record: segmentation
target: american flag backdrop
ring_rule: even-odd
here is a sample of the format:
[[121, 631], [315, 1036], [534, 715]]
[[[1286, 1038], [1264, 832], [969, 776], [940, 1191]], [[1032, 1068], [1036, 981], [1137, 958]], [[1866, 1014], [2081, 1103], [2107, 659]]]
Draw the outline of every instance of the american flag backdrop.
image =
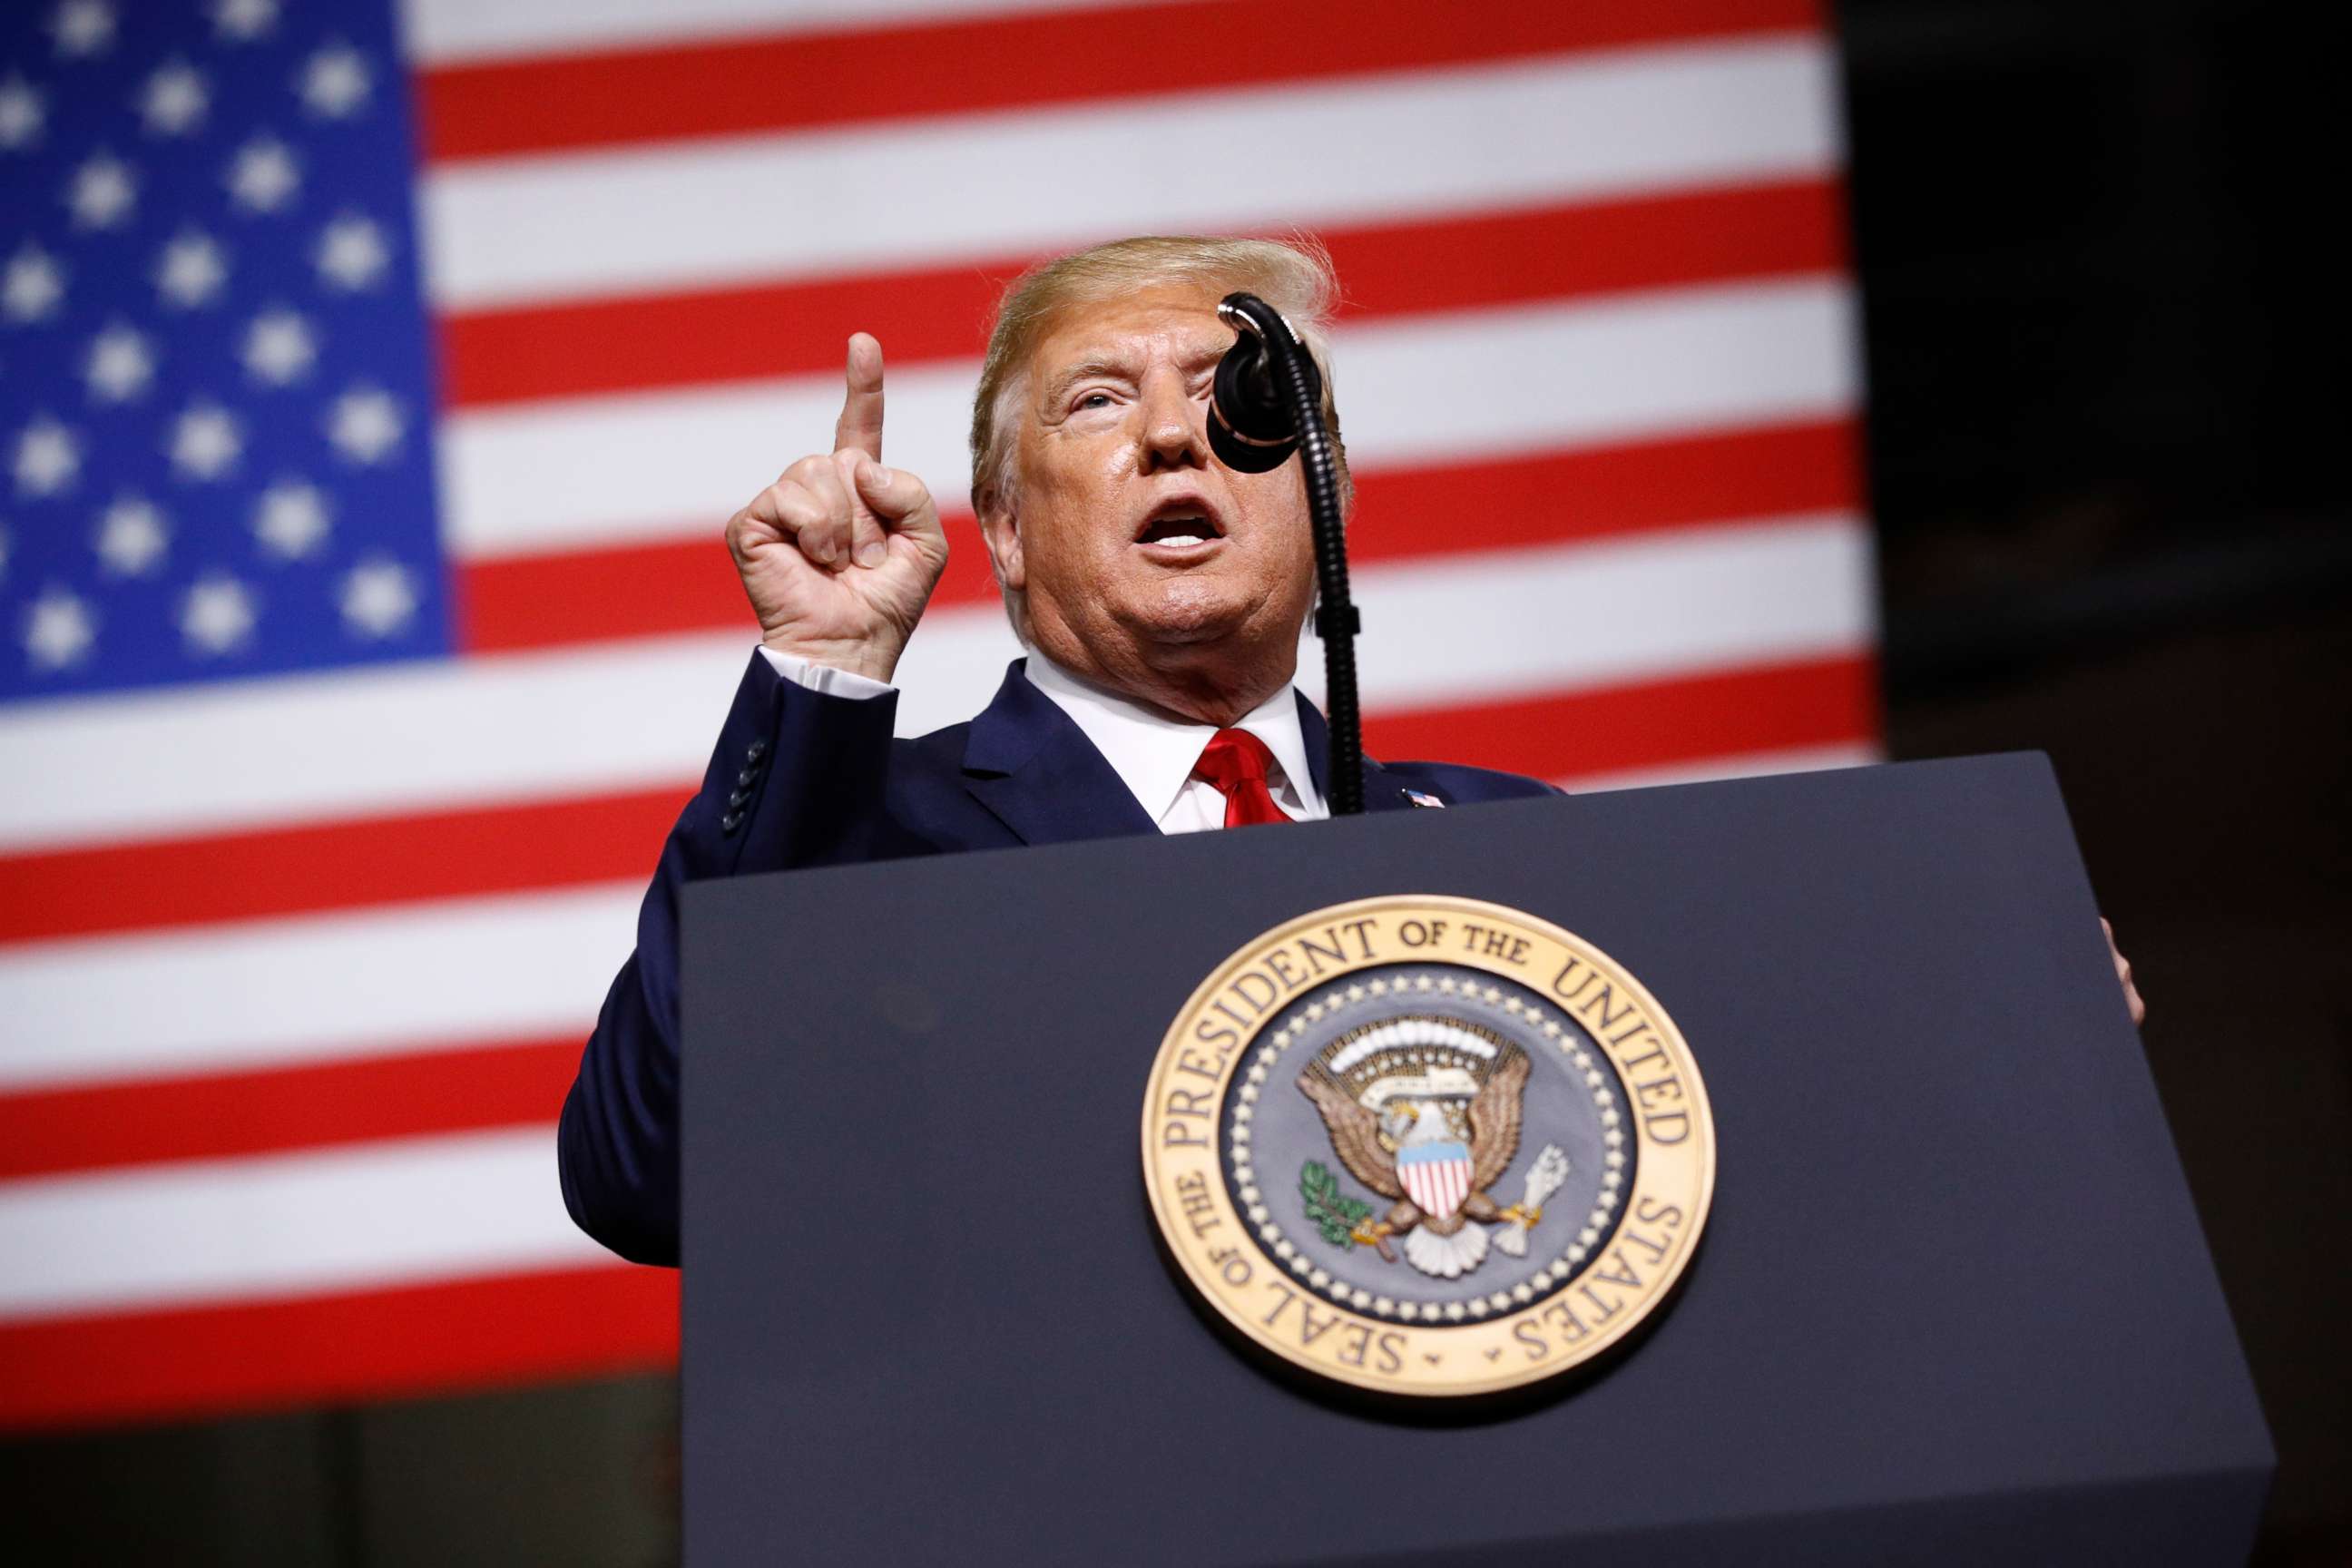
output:
[[1874, 754], [1874, 587], [1860, 473], [1854, 298], [1843, 253], [1834, 47], [1806, 0], [1634, 0], [1481, 8], [1389, 0], [26, 0], [0, 20], [0, 1423], [18, 1426], [169, 1416], [660, 1365], [676, 1355], [676, 1277], [618, 1264], [570, 1226], [556, 1185], [551, 1124], [668, 824], [698, 775], [754, 635], [719, 533], [730, 512], [833, 429], [845, 335], [873, 330], [888, 356], [888, 452], [940, 495], [957, 552], [898, 675], [908, 733], [971, 716], [1014, 653], [968, 518], [963, 431], [988, 307], [1003, 279], [1035, 258], [1126, 233], [1311, 230], [1329, 245], [1345, 284], [1337, 385], [1360, 494], [1351, 530], [1369, 751], [1501, 766], [1581, 787], [1860, 761]]

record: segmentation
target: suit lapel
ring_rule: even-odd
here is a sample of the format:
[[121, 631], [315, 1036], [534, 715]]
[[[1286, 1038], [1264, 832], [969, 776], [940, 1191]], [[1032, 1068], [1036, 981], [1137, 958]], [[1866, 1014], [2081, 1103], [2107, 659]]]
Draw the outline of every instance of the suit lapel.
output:
[[1117, 773], [1070, 718], [1024, 678], [1024, 661], [1013, 662], [991, 705], [972, 721], [962, 763], [964, 786], [971, 795], [1025, 843], [1041, 844], [1155, 833], [1157, 826]]
[[[1113, 768], [1063, 710], [1025, 679], [1024, 661], [1013, 662], [992, 703], [971, 725], [962, 763], [964, 788], [1024, 843], [1043, 844], [1155, 833], [1158, 827]], [[1328, 800], [1328, 731], [1321, 713], [1301, 694], [1297, 698], [1310, 773], [1318, 791]], [[1365, 810], [1370, 813], [1412, 809], [1412, 803], [1400, 784], [1372, 758], [1364, 759]]]
[[[1323, 716], [1302, 693], [1297, 695], [1303, 737], [1314, 784], [1326, 801], [1329, 800], [1328, 727]], [[1411, 800], [1377, 761], [1368, 756], [1363, 759], [1364, 804], [1367, 814], [1412, 808]]]

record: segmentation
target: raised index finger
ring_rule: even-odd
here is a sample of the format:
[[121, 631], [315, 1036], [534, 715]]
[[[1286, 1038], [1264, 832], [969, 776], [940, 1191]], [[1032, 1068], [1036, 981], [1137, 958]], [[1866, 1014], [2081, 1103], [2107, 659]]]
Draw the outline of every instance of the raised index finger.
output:
[[855, 447], [878, 462], [881, 457], [884, 417], [883, 362], [879, 342], [868, 333], [856, 332], [848, 339], [845, 399], [835, 430], [835, 450]]

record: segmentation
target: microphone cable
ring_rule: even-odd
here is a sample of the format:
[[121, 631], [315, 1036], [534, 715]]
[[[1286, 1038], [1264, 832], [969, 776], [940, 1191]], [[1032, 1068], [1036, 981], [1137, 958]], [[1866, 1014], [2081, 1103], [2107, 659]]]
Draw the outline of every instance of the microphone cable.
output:
[[1209, 419], [1209, 442], [1217, 458], [1237, 472], [1265, 473], [1298, 453], [1310, 513], [1318, 590], [1314, 627], [1325, 648], [1328, 749], [1327, 801], [1333, 816], [1361, 814], [1363, 807], [1362, 753], [1354, 640], [1360, 629], [1360, 616], [1350, 600], [1337, 460], [1321, 413], [1322, 376], [1313, 359], [1280, 313], [1253, 294], [1234, 291], [1221, 301], [1217, 314], [1238, 334], [1214, 375]]

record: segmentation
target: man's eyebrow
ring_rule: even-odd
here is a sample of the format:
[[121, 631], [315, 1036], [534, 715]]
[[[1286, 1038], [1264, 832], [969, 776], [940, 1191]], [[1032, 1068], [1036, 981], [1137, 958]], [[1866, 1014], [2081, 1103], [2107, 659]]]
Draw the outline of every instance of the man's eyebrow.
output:
[[[1132, 356], [1113, 351], [1090, 355], [1069, 365], [1042, 385], [1042, 399], [1048, 404], [1059, 402], [1073, 386], [1097, 376], [1130, 380], [1137, 374]], [[1189, 376], [1206, 374], [1213, 370], [1229, 345], [1213, 337], [1202, 341], [1179, 356], [1179, 367]]]
[[1055, 400], [1076, 384], [1097, 376], [1131, 376], [1132, 370], [1126, 359], [1114, 355], [1090, 356], [1066, 367], [1045, 384], [1045, 395], [1048, 401]]
[[1231, 345], [1230, 340], [1205, 339], [1181, 357], [1180, 363], [1185, 371], [1195, 374], [1213, 368], [1222, 359]]

